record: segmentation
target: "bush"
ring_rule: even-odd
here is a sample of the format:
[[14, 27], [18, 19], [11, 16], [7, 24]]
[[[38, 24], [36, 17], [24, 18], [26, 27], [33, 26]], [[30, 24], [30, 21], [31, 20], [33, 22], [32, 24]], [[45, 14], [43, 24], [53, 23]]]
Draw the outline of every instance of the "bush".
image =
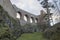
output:
[[5, 24], [7, 23], [0, 23], [0, 40], [10, 39], [11, 37], [11, 30], [10, 30], [8, 25]]
[[44, 24], [40, 25], [39, 23], [38, 25], [39, 30], [40, 28], [40, 32], [44, 32], [48, 27], [48, 25]]
[[25, 24], [27, 25], [22, 26], [22, 29], [23, 33], [29, 33], [36, 32], [40, 31], [37, 25]]
[[16, 40], [17, 37], [21, 35], [21, 27], [19, 23], [17, 22], [19, 21], [9, 16], [7, 12], [4, 10], [2, 6], [0, 6], [0, 40]]
[[46, 38], [48, 38], [50, 40], [60, 40], [60, 23], [57, 24], [54, 25], [54, 27], [53, 25], [51, 29], [47, 29], [44, 33]]

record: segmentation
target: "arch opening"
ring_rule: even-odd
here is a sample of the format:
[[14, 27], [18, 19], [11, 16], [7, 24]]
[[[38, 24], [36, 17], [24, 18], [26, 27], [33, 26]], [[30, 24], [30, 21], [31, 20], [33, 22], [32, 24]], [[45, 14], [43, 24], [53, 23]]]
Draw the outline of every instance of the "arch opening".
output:
[[35, 23], [39, 22], [38, 21], [37, 17], [35, 20]]
[[16, 18], [20, 19], [20, 14], [18, 13], [16, 13]]
[[27, 23], [28, 19], [28, 15], [25, 15], [24, 18], [24, 19]]
[[30, 23], [33, 23], [34, 19], [33, 21], [33, 17], [30, 18]]
[[22, 16], [20, 12], [17, 12], [16, 14], [16, 18], [21, 19], [21, 15]]

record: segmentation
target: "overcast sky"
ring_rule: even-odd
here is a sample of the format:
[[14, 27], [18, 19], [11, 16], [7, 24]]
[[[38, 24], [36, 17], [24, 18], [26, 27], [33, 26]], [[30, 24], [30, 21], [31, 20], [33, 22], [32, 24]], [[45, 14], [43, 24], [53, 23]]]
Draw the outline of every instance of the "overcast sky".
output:
[[[11, 0], [12, 4], [14, 4], [19, 8], [29, 12], [33, 14], [38, 15], [40, 14], [40, 10], [44, 10], [45, 11], [40, 4], [38, 0]], [[52, 2], [52, 0], [48, 0], [51, 2]], [[41, 1], [42, 0], [40, 0], [40, 1]]]
[[39, 3], [38, 0], [11, 0], [12, 4], [14, 4], [21, 9], [25, 10], [33, 14], [38, 15], [40, 14], [40, 10], [42, 10], [43, 9]]

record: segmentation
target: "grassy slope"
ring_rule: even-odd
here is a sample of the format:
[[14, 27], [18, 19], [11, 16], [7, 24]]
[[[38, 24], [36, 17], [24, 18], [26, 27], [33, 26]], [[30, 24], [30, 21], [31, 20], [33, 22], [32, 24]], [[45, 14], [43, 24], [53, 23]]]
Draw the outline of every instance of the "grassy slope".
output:
[[27, 33], [25, 34], [21, 34], [23, 35], [16, 40], [45, 40], [47, 39], [43, 38], [42, 33]]

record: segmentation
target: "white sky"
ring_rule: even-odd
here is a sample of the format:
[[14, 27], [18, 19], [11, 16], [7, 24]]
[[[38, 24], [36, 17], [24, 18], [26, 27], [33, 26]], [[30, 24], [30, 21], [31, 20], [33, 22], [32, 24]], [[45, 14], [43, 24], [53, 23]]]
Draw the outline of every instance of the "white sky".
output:
[[14, 4], [19, 8], [27, 11], [33, 14], [38, 15], [40, 14], [40, 10], [42, 10], [43, 9], [39, 3], [38, 0], [11, 0], [12, 4]]

